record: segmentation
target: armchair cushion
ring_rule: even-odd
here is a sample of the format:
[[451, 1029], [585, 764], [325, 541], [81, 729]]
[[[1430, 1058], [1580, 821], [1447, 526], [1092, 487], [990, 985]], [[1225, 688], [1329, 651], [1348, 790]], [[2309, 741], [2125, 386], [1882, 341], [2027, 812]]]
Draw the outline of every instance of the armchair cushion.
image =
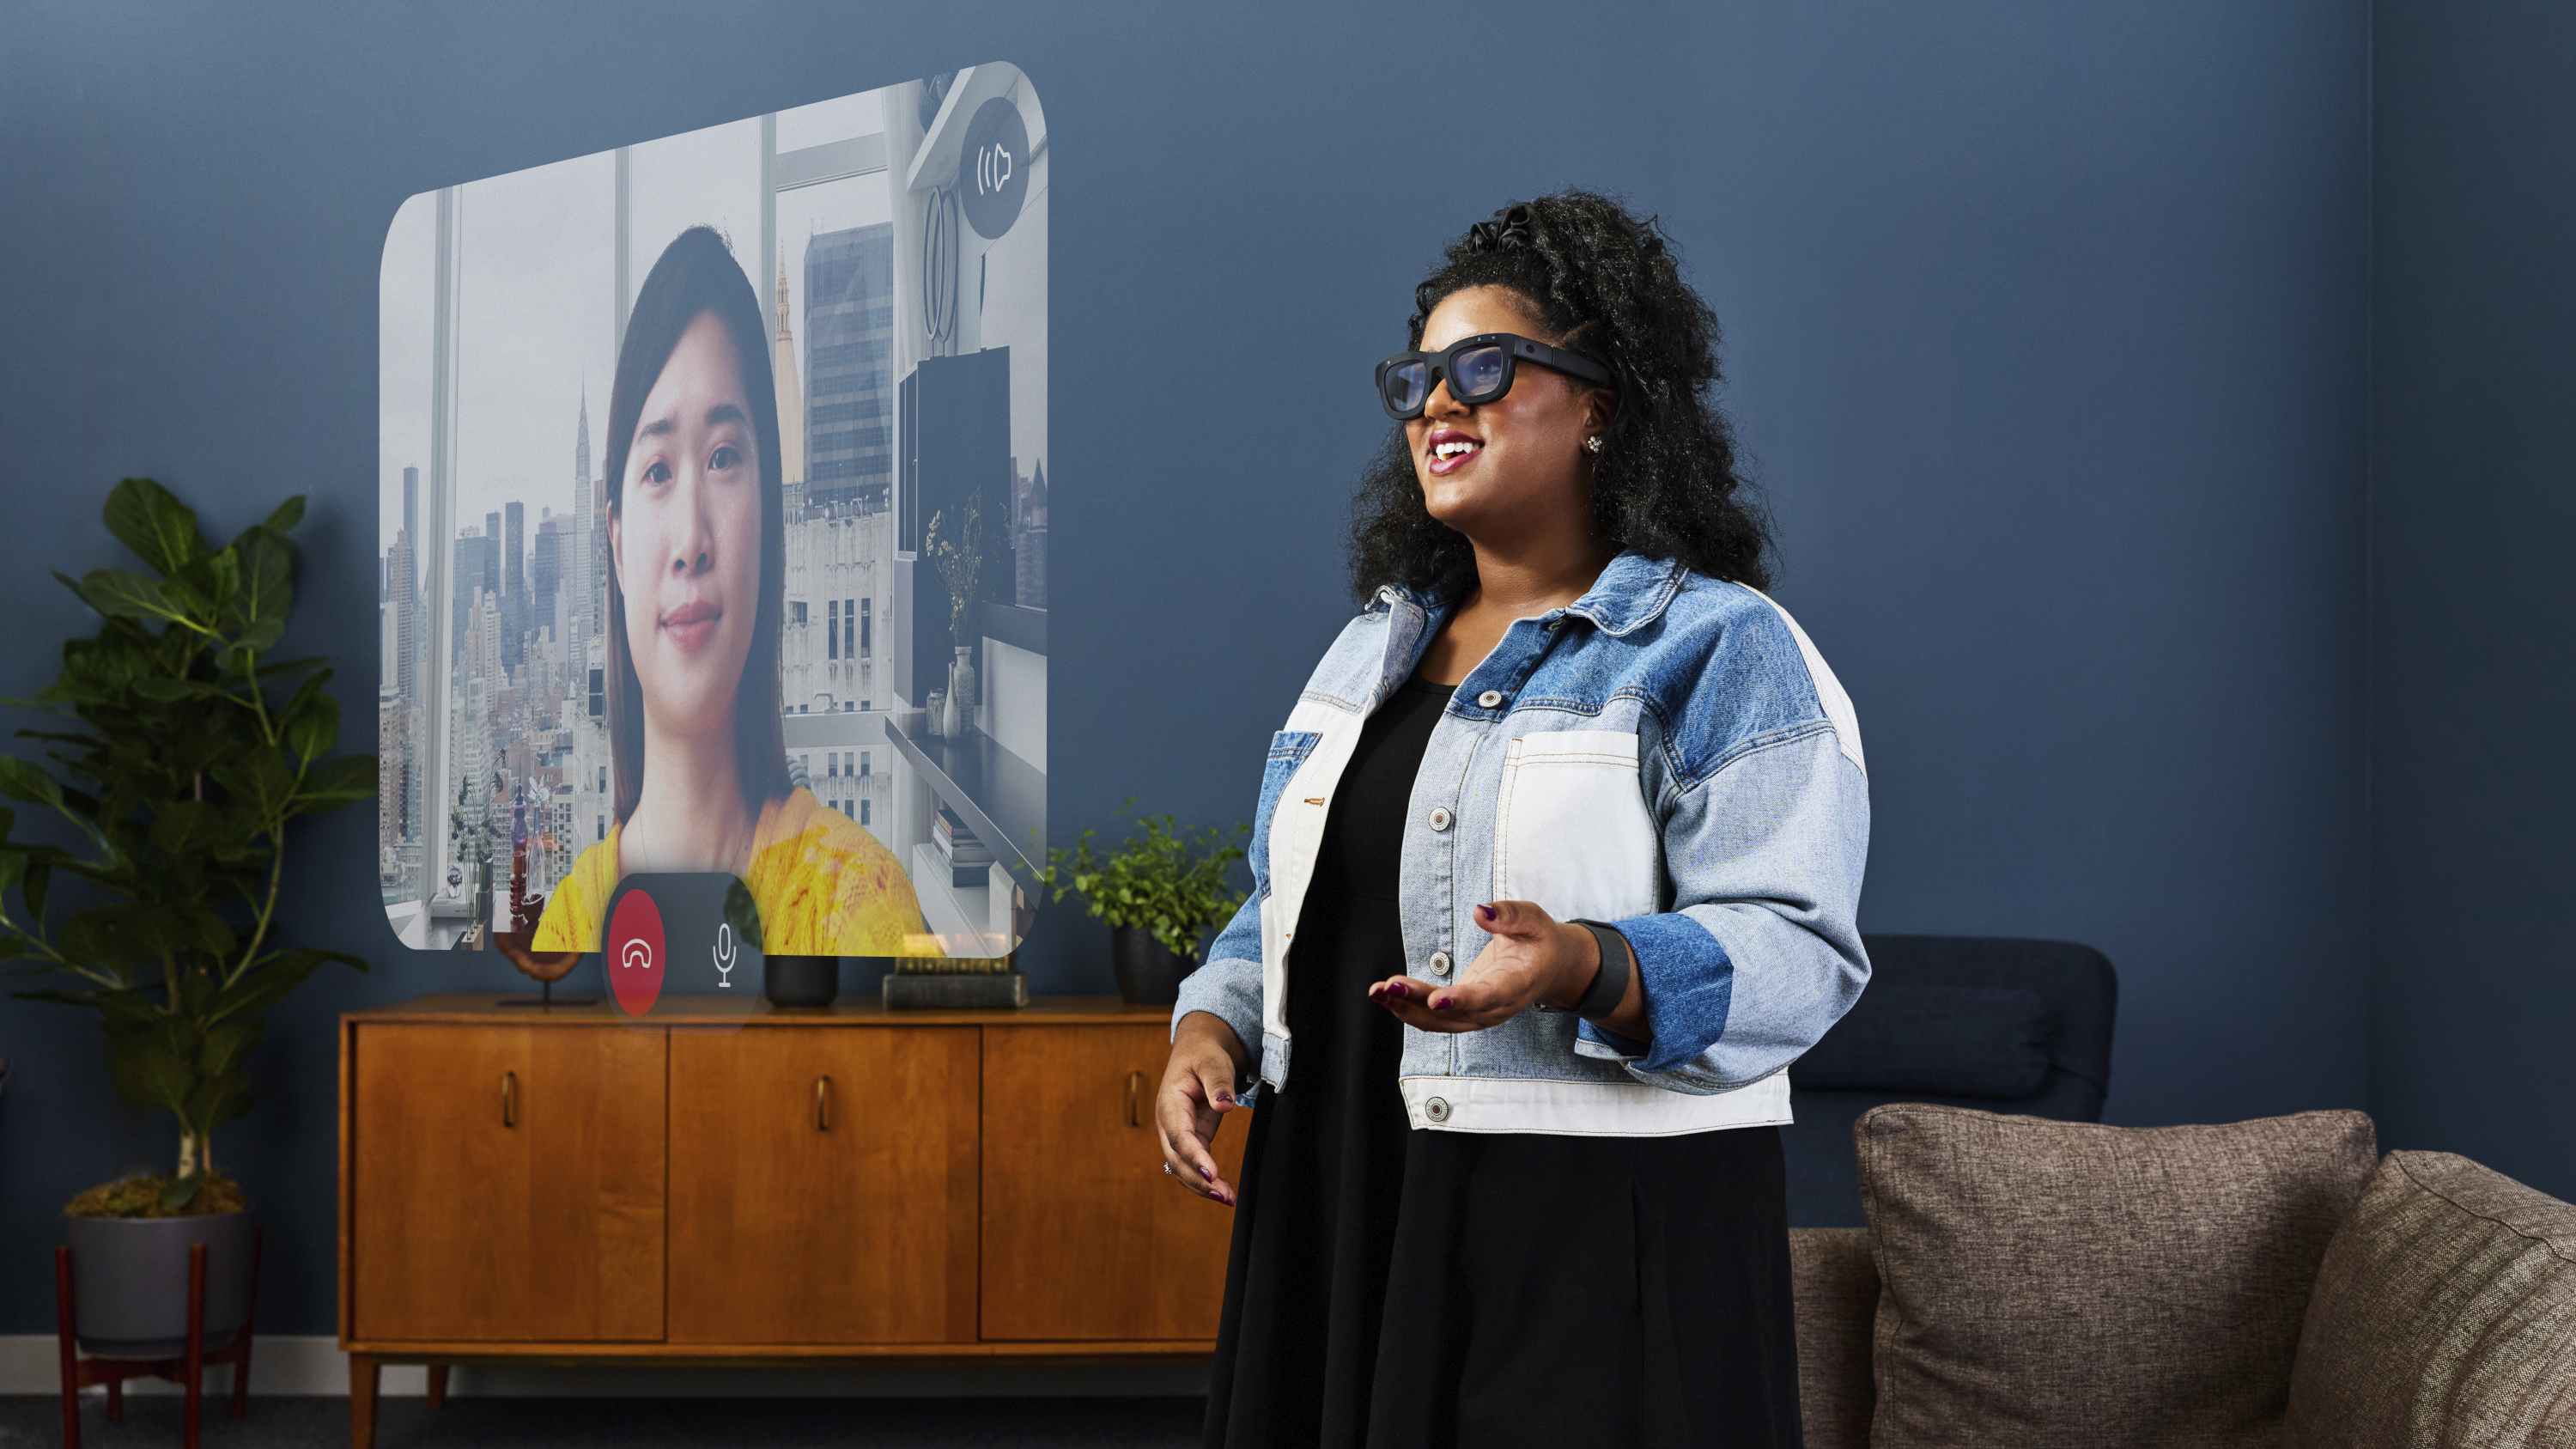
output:
[[2295, 1446], [2576, 1446], [2576, 1208], [2450, 1153], [2400, 1152], [2388, 1155], [2327, 1250], [2305, 1321], [2288, 1406], [2289, 1442]]
[[1875, 1392], [1870, 1363], [1872, 1333], [1878, 1297], [1878, 1282], [1866, 1230], [1855, 1228], [1792, 1228], [1789, 1233], [1797, 1336], [1801, 1409], [1805, 1449], [1868, 1449]]
[[1856, 1126], [1859, 1171], [1881, 1289], [1873, 1331], [1874, 1449], [1971, 1443], [1987, 1446], [2201, 1446], [2222, 1449], [2279, 1445], [2301, 1323], [2325, 1247], [2369, 1176], [2376, 1156], [2371, 1121], [2359, 1112], [2318, 1112], [2218, 1126], [2128, 1129], [1922, 1104], [1893, 1104], [1872, 1109]]

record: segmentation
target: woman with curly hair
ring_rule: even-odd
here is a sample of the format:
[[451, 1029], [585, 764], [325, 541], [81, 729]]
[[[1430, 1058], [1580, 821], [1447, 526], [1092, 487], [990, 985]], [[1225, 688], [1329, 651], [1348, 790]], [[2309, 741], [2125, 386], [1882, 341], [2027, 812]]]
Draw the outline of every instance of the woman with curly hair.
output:
[[[1237, 1212], [1207, 1431], [1210, 1446], [1798, 1445], [1800, 1438], [1779, 1125], [1790, 1120], [1787, 1069], [1857, 998], [1869, 971], [1854, 921], [1869, 826], [1865, 770], [1852, 706], [1802, 630], [1764, 594], [1768, 540], [1714, 399], [1716, 325], [1655, 224], [1594, 193], [1568, 192], [1509, 207], [1457, 240], [1416, 293], [1407, 350], [1377, 365], [1380, 400], [1400, 427], [1359, 488], [1348, 552], [1361, 612], [1327, 653], [1269, 751], [1253, 834], [1254, 893], [1183, 986], [1156, 1114], [1166, 1173]], [[1238, 1194], [1207, 1150], [1224, 1111], [1257, 1103]]]

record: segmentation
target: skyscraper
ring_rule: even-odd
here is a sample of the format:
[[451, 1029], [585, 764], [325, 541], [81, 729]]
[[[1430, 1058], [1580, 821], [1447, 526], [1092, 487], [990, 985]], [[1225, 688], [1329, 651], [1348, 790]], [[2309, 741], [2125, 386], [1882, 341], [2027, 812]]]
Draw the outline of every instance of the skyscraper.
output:
[[564, 544], [564, 585], [570, 589], [565, 657], [569, 664], [579, 664], [588, 640], [597, 631], [596, 603], [585, 586], [592, 578], [590, 539], [593, 521], [590, 445], [585, 392], [580, 405], [575, 453], [574, 501], [568, 515], [573, 533]]
[[507, 666], [515, 667], [523, 662], [523, 639], [534, 624], [525, 575], [526, 543], [524, 503], [513, 499], [505, 504], [506, 522], [505, 552], [503, 560], [502, 615], [501, 623], [503, 660]]
[[[477, 594], [497, 589], [497, 540], [469, 525], [456, 540], [453, 557], [454, 579], [451, 638], [455, 658], [463, 658], [465, 651], [464, 642], [473, 626], [475, 601]], [[498, 514], [486, 516], [497, 527]]]
[[566, 543], [575, 536], [565, 532], [566, 520], [548, 514], [540, 519], [530, 570], [533, 613], [530, 632], [552, 630], [556, 658], [562, 661], [568, 627], [564, 619], [566, 601], [561, 596], [564, 579], [562, 560]]
[[888, 505], [893, 467], [893, 242], [891, 225], [881, 224], [817, 235], [808, 242], [805, 256], [808, 386], [805, 500], [810, 510], [880, 511]]
[[805, 481], [806, 455], [804, 402], [792, 329], [789, 282], [784, 249], [782, 245], [776, 286], [773, 375], [780, 429], [781, 479], [790, 501], [797, 497], [798, 485]]
[[403, 528], [394, 541], [388, 572], [388, 594], [395, 621], [393, 646], [396, 652], [393, 671], [398, 698], [407, 704], [417, 704], [415, 657], [418, 651], [418, 617], [420, 588], [418, 577], [418, 500], [419, 468], [407, 466], [403, 471]]

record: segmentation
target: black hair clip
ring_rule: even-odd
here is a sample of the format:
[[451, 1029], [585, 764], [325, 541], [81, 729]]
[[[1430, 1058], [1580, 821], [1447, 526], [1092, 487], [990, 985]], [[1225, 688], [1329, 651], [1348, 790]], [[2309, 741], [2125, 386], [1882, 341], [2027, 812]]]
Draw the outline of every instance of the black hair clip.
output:
[[1532, 245], [1534, 241], [1530, 224], [1532, 217], [1531, 209], [1526, 204], [1515, 204], [1497, 213], [1496, 219], [1472, 224], [1468, 232], [1471, 247], [1480, 251], [1497, 251], [1515, 249]]

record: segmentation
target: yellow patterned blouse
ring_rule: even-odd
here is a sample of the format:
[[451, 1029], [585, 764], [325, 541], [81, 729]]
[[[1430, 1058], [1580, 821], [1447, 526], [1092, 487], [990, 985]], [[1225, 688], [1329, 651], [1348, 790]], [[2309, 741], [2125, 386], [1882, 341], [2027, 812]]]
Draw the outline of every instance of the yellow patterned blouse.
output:
[[[809, 790], [800, 788], [764, 807], [756, 825], [750, 864], [743, 878], [760, 912], [764, 953], [786, 955], [931, 956], [941, 954], [936, 940], [928, 935], [914, 890], [894, 855], [864, 828], [821, 804]], [[580, 855], [545, 905], [531, 947], [536, 950], [597, 950], [607, 902], [618, 884], [621, 825]]]

